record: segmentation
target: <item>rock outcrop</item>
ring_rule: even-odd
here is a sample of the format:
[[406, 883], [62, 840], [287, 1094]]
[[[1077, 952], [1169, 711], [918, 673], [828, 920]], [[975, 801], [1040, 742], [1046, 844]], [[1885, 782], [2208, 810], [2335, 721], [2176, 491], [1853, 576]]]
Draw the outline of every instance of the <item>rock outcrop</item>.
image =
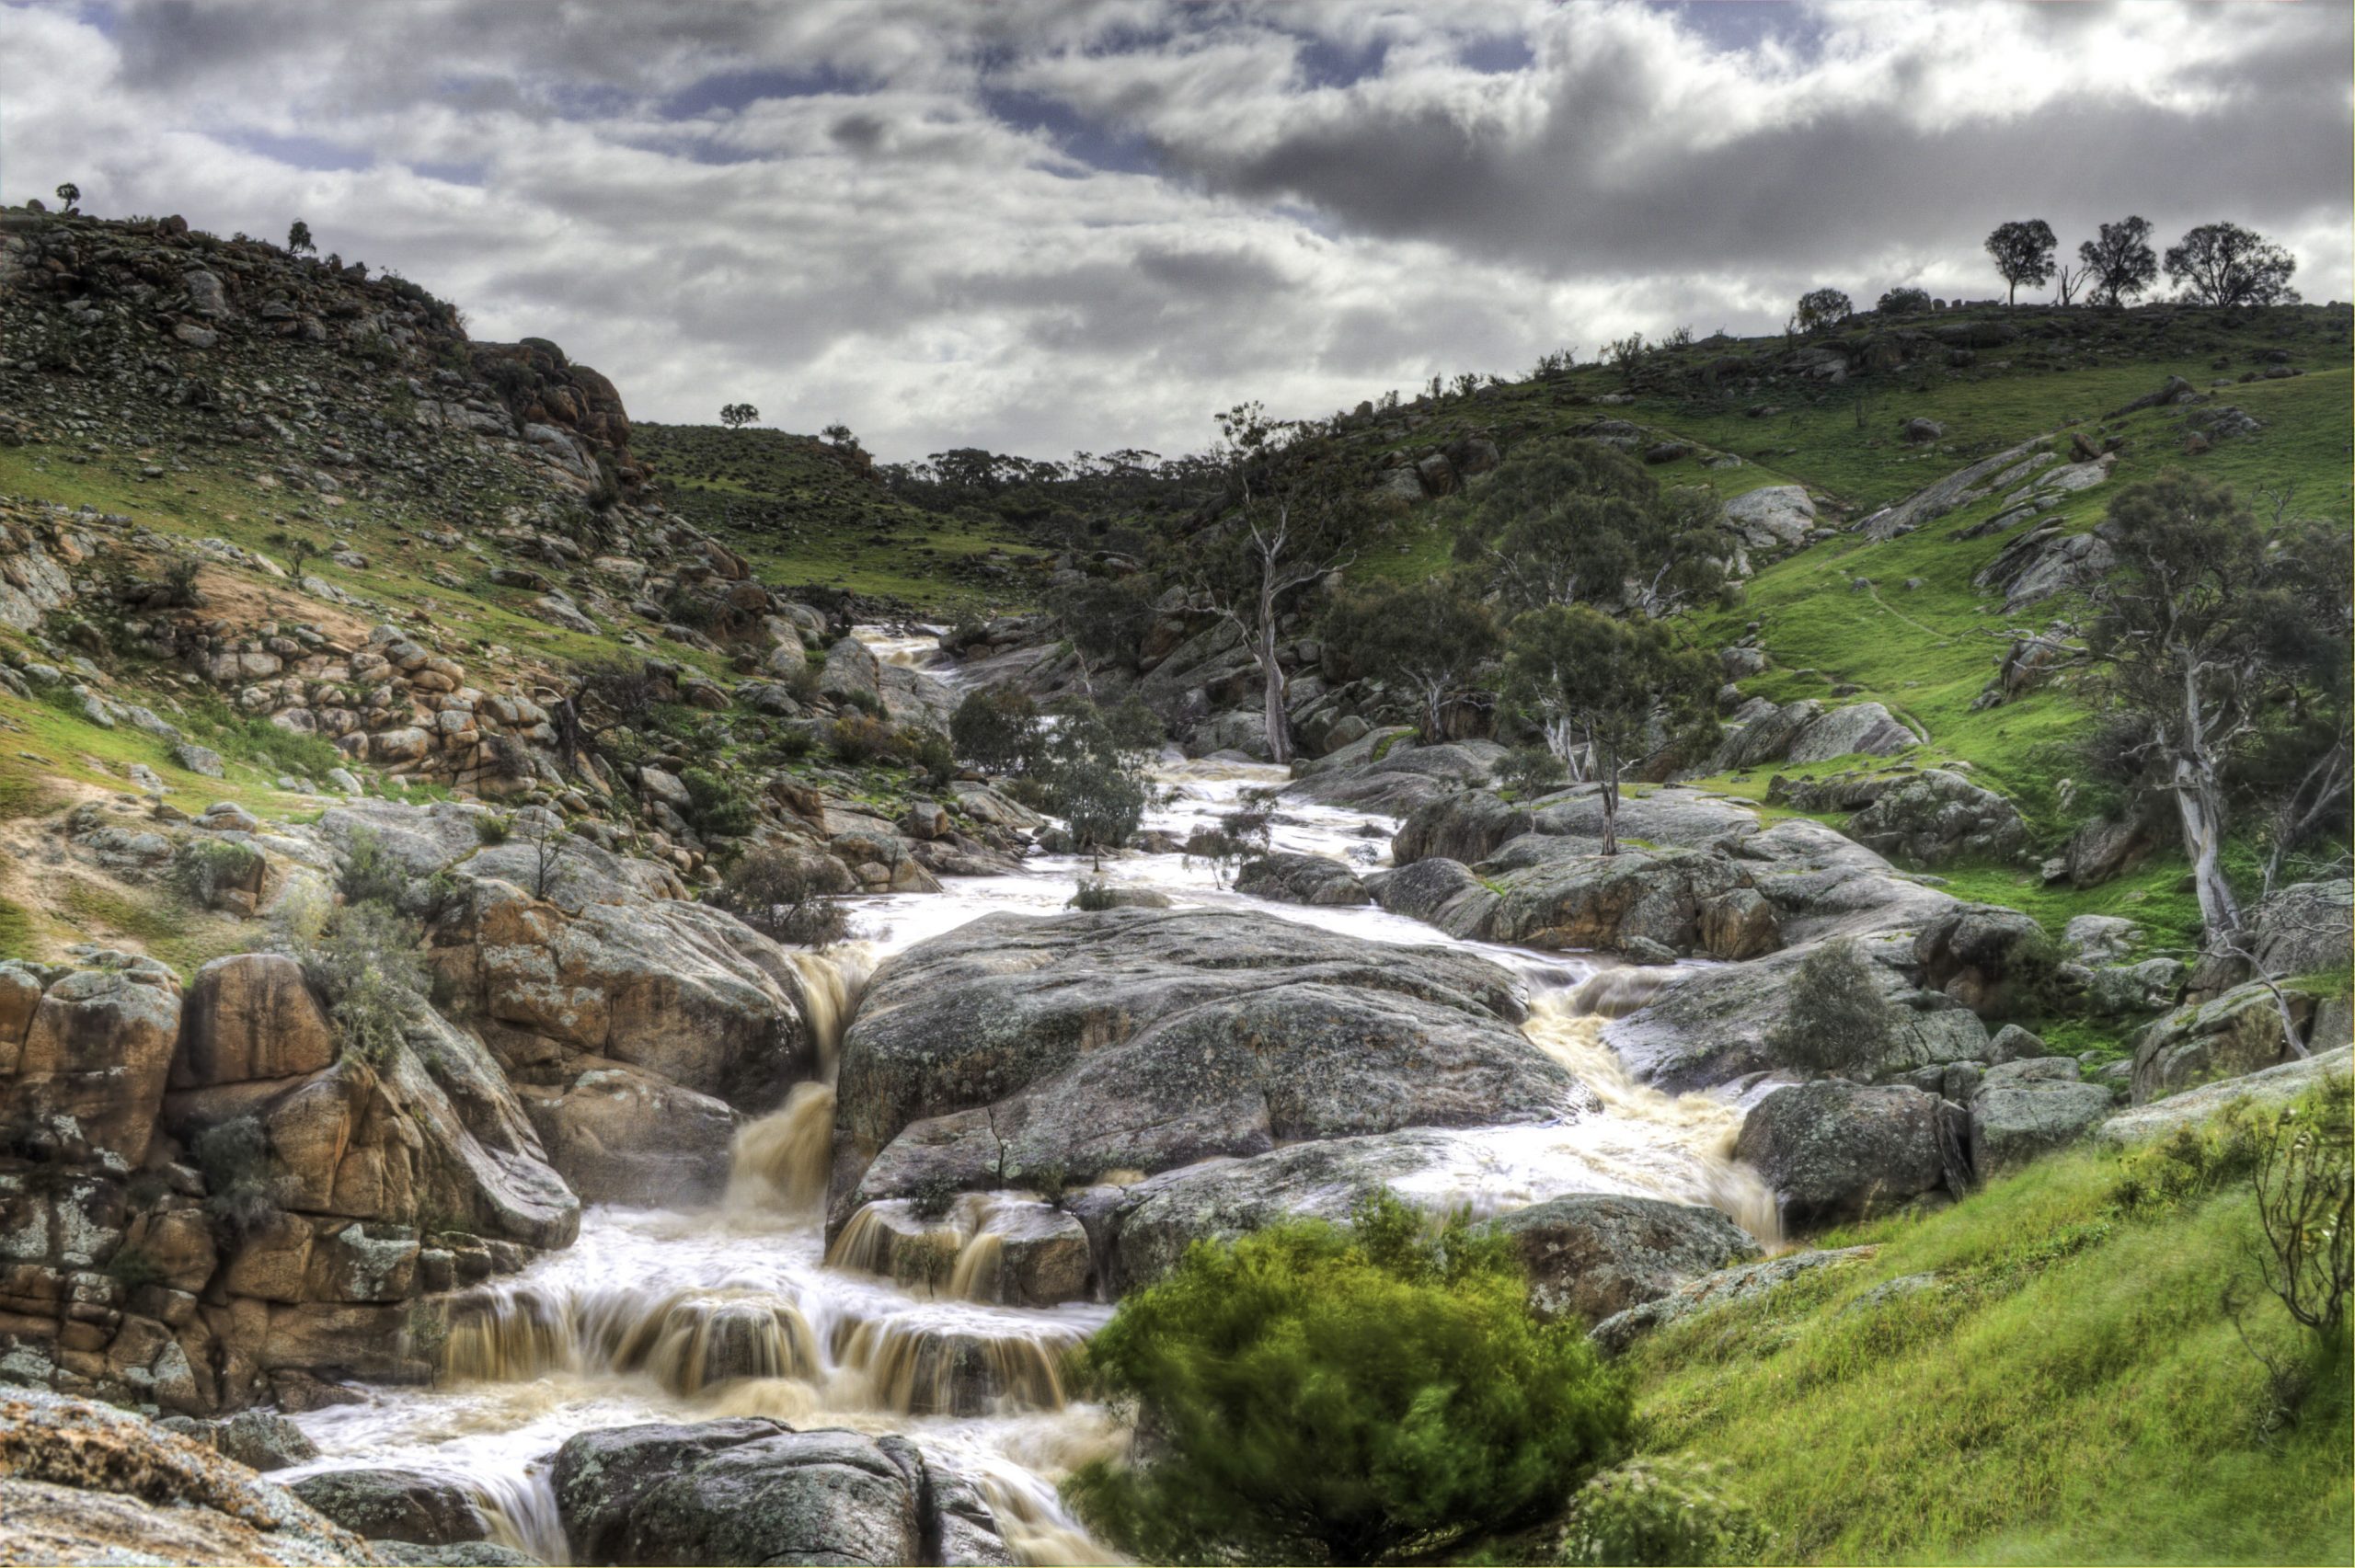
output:
[[990, 915], [895, 956], [875, 974], [843, 1046], [832, 1220], [837, 1230], [861, 1204], [941, 1184], [973, 1190], [1088, 1179], [1104, 1171], [1160, 1172], [1218, 1156], [1259, 1154], [1280, 1145], [1426, 1127], [1541, 1120], [1582, 1111], [1591, 1101], [1568, 1073], [1519, 1033], [1522, 1008], [1505, 970], [1459, 952], [1373, 944], [1257, 914], [1210, 910], [1120, 910], [1038, 920]]
[[685, 1425], [644, 1425], [583, 1433], [568, 1440], [557, 1453], [553, 1479], [559, 1512], [578, 1562], [588, 1563], [696, 1564], [711, 1562], [1010, 1563], [1013, 1559], [988, 1508], [969, 1482], [931, 1463], [905, 1438], [832, 1430], [800, 1432], [771, 1420], [740, 1419]]
[[1499, 1217], [1494, 1224], [1512, 1240], [1531, 1277], [1531, 1306], [1543, 1318], [1574, 1317], [1591, 1324], [1667, 1294], [1687, 1281], [1760, 1256], [1757, 1243], [1718, 1210], [1612, 1194], [1581, 1194], [1560, 1197]]
[[114, 1408], [34, 1391], [0, 1390], [0, 1554], [20, 1563], [225, 1562], [278, 1565], [373, 1564], [383, 1561], [363, 1540], [312, 1509], [291, 1494], [206, 1448]]

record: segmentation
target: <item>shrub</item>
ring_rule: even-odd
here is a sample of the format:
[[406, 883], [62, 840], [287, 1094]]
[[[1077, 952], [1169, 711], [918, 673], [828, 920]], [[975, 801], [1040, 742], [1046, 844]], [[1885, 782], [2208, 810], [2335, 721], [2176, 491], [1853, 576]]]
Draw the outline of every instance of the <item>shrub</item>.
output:
[[848, 914], [830, 891], [831, 881], [810, 855], [771, 843], [752, 846], [729, 867], [710, 900], [775, 940], [822, 950], [848, 935]]
[[2338, 1338], [2350, 1286], [2355, 1286], [2355, 1168], [2349, 1168], [2355, 1140], [2355, 1094], [2348, 1076], [2329, 1077], [2300, 1104], [2288, 1107], [2257, 1140], [2257, 1156], [2252, 1177], [2265, 1247], [2256, 1254], [2261, 1276], [2295, 1321], [2334, 1343]]
[[183, 556], [173, 560], [165, 569], [166, 606], [173, 608], [192, 608], [201, 606], [204, 601], [196, 584], [202, 565], [196, 557]]
[[739, 837], [750, 831], [758, 818], [752, 800], [734, 778], [707, 768], [687, 767], [681, 779], [690, 796], [688, 818], [699, 832], [711, 837]]
[[119, 1248], [104, 1266], [103, 1272], [128, 1291], [158, 1282], [165, 1277], [165, 1271], [155, 1256], [140, 1244], [127, 1244]]
[[168, 875], [168, 883], [178, 894], [196, 908], [212, 909], [224, 892], [256, 889], [259, 886], [264, 865], [263, 857], [249, 846], [234, 841], [210, 838], [195, 838], [182, 843], [176, 852]]
[[1574, 1495], [1560, 1560], [1568, 1564], [1746, 1564], [1760, 1562], [1772, 1547], [1772, 1538], [1749, 1507], [1725, 1490], [1720, 1467], [1677, 1457], [1648, 1457], [1627, 1461], [1594, 1476]]
[[1803, 295], [1798, 303], [1792, 323], [1798, 332], [1811, 334], [1839, 325], [1853, 314], [1852, 303], [1844, 292], [1832, 288], [1820, 288]]
[[1028, 693], [1010, 686], [994, 686], [978, 689], [963, 698], [950, 718], [949, 738], [955, 755], [983, 772], [997, 774], [1024, 773], [1037, 762], [1042, 734], [1041, 715]]
[[775, 762], [790, 762], [805, 759], [817, 749], [818, 738], [812, 730], [799, 725], [788, 725], [777, 732], [764, 748], [766, 759]]
[[302, 965], [305, 979], [333, 1011], [356, 995], [367, 993], [368, 1003], [384, 1004], [387, 999], [373, 988], [385, 984], [411, 997], [423, 994], [430, 981], [417, 948], [421, 935], [419, 922], [387, 905], [376, 902], [348, 903], [327, 913], [316, 935], [299, 943], [295, 956]]
[[826, 737], [829, 750], [838, 761], [852, 766], [863, 765], [886, 755], [893, 749], [895, 735], [891, 727], [879, 719], [862, 714], [852, 714], [836, 718], [827, 727]]
[[661, 606], [667, 620], [694, 630], [706, 630], [718, 624], [722, 618], [722, 608], [717, 601], [690, 585], [679, 583], [666, 593]]
[[1517, 748], [1510, 752], [1497, 769], [1498, 780], [1517, 797], [1533, 797], [1545, 794], [1567, 777], [1568, 765], [1546, 746], [1530, 745]]
[[1099, 878], [1081, 878], [1069, 906], [1083, 911], [1095, 912], [1110, 910], [1118, 905], [1117, 896], [1110, 883]]
[[1458, 1217], [1441, 1229], [1384, 1194], [1361, 1206], [1348, 1232], [1320, 1220], [1288, 1220], [1232, 1242], [1196, 1242], [1168, 1276], [1125, 1298], [1112, 1322], [1082, 1352], [1082, 1369], [1097, 1391], [1128, 1409], [1155, 1438], [1132, 1466], [1097, 1460], [1072, 1477], [1067, 1494], [1105, 1538], [1149, 1561], [1369, 1562], [1436, 1553], [1474, 1531], [1517, 1528], [1557, 1505], [1582, 1469], [1613, 1454], [1629, 1426], [1630, 1396], [1574, 1322], [1538, 1322], [1510, 1242]]
[[1877, 302], [1876, 309], [1878, 314], [1894, 315], [1927, 314], [1932, 308], [1930, 296], [1925, 290], [1912, 286], [1901, 286], [1884, 292]]
[[190, 1157], [206, 1182], [205, 1214], [222, 1238], [234, 1247], [275, 1220], [280, 1213], [277, 1174], [259, 1118], [247, 1114], [218, 1124], [198, 1134], [190, 1146]]
[[346, 859], [338, 879], [339, 887], [349, 904], [376, 904], [397, 909], [412, 880], [407, 869], [385, 851], [378, 835], [372, 830], [359, 827], [352, 831]]
[[955, 776], [958, 765], [948, 738], [937, 730], [911, 727], [902, 730], [902, 743], [915, 766], [923, 771], [926, 786], [937, 790], [947, 786]]
[[1844, 939], [1821, 945], [1804, 958], [1789, 984], [1784, 1017], [1768, 1034], [1766, 1043], [1773, 1059], [1827, 1073], [1841, 1073], [1867, 1065], [1886, 1049], [1895, 1024], [1894, 1012], [1877, 982], [1872, 966], [1853, 940]]
[[496, 813], [489, 813], [477, 818], [475, 824], [478, 842], [485, 847], [497, 847], [508, 841], [512, 830], [512, 817]]

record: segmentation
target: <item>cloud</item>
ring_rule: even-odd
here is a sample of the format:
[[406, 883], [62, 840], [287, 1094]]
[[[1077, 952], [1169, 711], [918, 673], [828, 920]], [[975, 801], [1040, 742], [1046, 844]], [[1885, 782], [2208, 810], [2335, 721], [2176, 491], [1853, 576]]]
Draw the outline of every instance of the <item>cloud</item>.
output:
[[2043, 214], [2069, 239], [2131, 210], [2167, 235], [2223, 216], [2259, 227], [2295, 249], [2309, 298], [2349, 297], [2349, 17], [2338, 6], [1628, 3], [1183, 4], [1178, 0], [881, 0], [753, 5], [732, 0], [430, 0], [343, 7], [296, 0], [0, 0], [0, 121], [9, 200], [74, 178], [98, 212], [181, 212], [203, 227], [275, 235], [300, 215], [327, 248], [396, 269], [465, 306], [480, 337], [548, 336], [614, 377], [639, 418], [699, 420], [741, 397], [788, 429], [846, 421], [886, 457], [971, 443], [1030, 452], [1200, 446], [1212, 411], [1247, 395], [1306, 415], [1462, 370], [1515, 371], [1565, 342], [1585, 351], [1629, 330], [1773, 328], [1802, 289], [1829, 282], [1867, 299], [1900, 281], [1975, 297], [1995, 291], [1978, 242], [2001, 218]]

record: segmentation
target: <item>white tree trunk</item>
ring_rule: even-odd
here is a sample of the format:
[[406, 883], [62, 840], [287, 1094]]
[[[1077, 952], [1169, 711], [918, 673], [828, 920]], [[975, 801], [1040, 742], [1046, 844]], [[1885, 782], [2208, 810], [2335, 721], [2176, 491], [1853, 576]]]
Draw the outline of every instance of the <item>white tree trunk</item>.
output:
[[2175, 754], [2172, 787], [2176, 797], [2187, 858], [2191, 862], [2206, 944], [2211, 947], [2231, 942], [2239, 933], [2240, 911], [2220, 864], [2226, 818], [2217, 766], [2208, 752], [2205, 710], [2201, 702], [2197, 660], [2178, 653], [2184, 666], [2183, 685], [2185, 727], [2181, 744]]
[[1285, 704], [1285, 679], [1276, 655], [1276, 629], [1271, 616], [1262, 620], [1254, 651], [1260, 664], [1264, 683], [1264, 721], [1271, 761], [1287, 765], [1292, 758]]

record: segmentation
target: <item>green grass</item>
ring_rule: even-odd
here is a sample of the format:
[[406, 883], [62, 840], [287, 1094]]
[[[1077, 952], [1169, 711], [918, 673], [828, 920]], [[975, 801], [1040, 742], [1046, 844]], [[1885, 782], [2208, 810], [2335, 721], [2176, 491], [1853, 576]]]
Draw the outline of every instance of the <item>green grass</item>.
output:
[[[2245, 1186], [2146, 1218], [2115, 1205], [2116, 1159], [2085, 1151], [2045, 1161], [1937, 1215], [1885, 1222], [1839, 1241], [1878, 1241], [1879, 1253], [1863, 1266], [1813, 1273], [1769, 1298], [1686, 1321], [1632, 1351], [1641, 1446], [1727, 1460], [1792, 1560], [1806, 1562], [2349, 1562], [2350, 1435], [2344, 1381], [2326, 1382], [2288, 1430], [2267, 1434], [2268, 1376], [2219, 1306], [2224, 1286], [2249, 1277], [2255, 1207]], [[2307, 1336], [2259, 1289], [2244, 1317], [2252, 1341], [2294, 1364]], [[1875, 1285], [1935, 1272], [1940, 1288], [1855, 1306]]]
[[996, 554], [1009, 562], [1035, 549], [1000, 518], [930, 512], [894, 497], [878, 479], [814, 438], [774, 430], [640, 424], [633, 427], [634, 450], [656, 468], [672, 507], [743, 553], [762, 581], [788, 589], [826, 589], [900, 601], [918, 612], [945, 617], [1018, 607], [1027, 601], [1028, 588], [1017, 579], [984, 579], [970, 570], [979, 559]]
[[36, 926], [33, 914], [16, 904], [0, 898], [0, 958], [29, 956], [33, 952]]
[[160, 892], [126, 892], [76, 880], [64, 886], [61, 902], [86, 935], [99, 939], [129, 939], [149, 955], [169, 965], [187, 981], [209, 960], [249, 948], [256, 930], [233, 918], [192, 911], [178, 899]]

